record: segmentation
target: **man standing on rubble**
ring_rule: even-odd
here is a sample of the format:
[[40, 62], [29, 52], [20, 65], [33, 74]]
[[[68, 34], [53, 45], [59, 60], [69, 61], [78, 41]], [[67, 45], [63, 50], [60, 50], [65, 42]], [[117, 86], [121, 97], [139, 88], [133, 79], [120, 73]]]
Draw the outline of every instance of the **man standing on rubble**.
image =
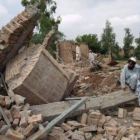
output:
[[122, 71], [120, 79], [121, 81], [121, 86], [123, 90], [126, 90], [127, 84], [134, 92], [135, 90], [136, 95], [138, 96], [139, 104], [140, 106], [140, 79], [139, 81], [140, 75], [140, 66], [136, 64], [136, 60], [137, 61], [135, 57], [132, 57], [128, 60], [128, 64], [125, 65]]
[[93, 53], [91, 49], [89, 52], [89, 58], [91, 67], [92, 65], [93, 67], [96, 63], [95, 56], [96, 58], [97, 54]]
[[79, 61], [81, 58], [81, 53], [80, 48], [78, 43], [74, 44], [76, 45], [76, 61]]

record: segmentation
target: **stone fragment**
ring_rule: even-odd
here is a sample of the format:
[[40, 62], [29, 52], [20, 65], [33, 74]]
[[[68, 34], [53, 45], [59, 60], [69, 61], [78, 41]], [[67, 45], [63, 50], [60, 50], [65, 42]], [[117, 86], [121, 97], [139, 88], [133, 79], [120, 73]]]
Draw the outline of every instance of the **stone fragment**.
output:
[[73, 134], [74, 133], [70, 130], [66, 132], [65, 135], [67, 138], [70, 138]]
[[118, 116], [119, 118], [123, 118], [127, 116], [127, 110], [122, 108], [119, 108], [118, 112]]
[[15, 131], [11, 129], [9, 129], [6, 134], [6, 138], [8, 138], [12, 140], [25, 140], [26, 139], [24, 135], [22, 133]]
[[88, 115], [85, 113], [83, 113], [81, 117], [81, 119], [80, 123], [82, 124], [86, 124], [87, 122]]
[[18, 126], [19, 124], [19, 119], [14, 119], [13, 124], [13, 126], [14, 128]]
[[28, 123], [37, 122], [38, 123], [42, 123], [43, 122], [43, 118], [42, 114], [38, 114], [40, 115], [34, 115], [28, 118]]
[[85, 133], [85, 136], [86, 140], [92, 140], [92, 136], [93, 138], [92, 133]]
[[127, 130], [127, 128], [126, 127], [122, 127], [119, 131], [115, 139], [115, 140], [120, 139], [123, 137]]
[[95, 126], [89, 126], [87, 127], [79, 128], [80, 131], [87, 132], [93, 132], [97, 130], [97, 127]]
[[65, 123], [62, 123], [61, 128], [66, 131], [68, 131], [72, 129], [72, 127]]
[[45, 140], [44, 139], [46, 140], [47, 136], [47, 134], [45, 130], [42, 130], [38, 131], [32, 135], [28, 138], [26, 139], [29, 140], [43, 140], [41, 139]]
[[105, 130], [108, 135], [111, 135], [116, 136], [118, 131], [118, 128], [117, 127], [113, 127], [105, 126]]
[[32, 135], [36, 130], [38, 127], [38, 123], [34, 122], [33, 122], [31, 123], [30, 123], [26, 129], [24, 131], [24, 135], [28, 137]]

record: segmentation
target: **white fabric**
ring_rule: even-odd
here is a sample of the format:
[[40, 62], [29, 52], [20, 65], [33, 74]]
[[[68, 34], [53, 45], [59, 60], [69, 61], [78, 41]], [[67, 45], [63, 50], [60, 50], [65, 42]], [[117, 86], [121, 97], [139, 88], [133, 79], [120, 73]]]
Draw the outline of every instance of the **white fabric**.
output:
[[79, 61], [81, 57], [81, 53], [80, 48], [79, 46], [76, 46], [76, 61]]
[[[140, 75], [140, 66], [136, 64], [133, 70], [129, 70], [128, 68], [128, 64], [126, 65], [125, 65], [123, 70], [122, 71], [120, 79], [121, 81], [121, 85], [123, 89], [125, 87], [125, 83], [130, 84], [131, 84], [133, 90], [135, 86], [133, 85], [136, 85], [136, 82], [133, 81], [138, 81], [133, 79], [139, 79]], [[132, 77], [133, 80], [131, 80]]]
[[92, 52], [92, 54], [90, 51], [89, 55], [90, 65], [93, 66], [94, 66], [95, 62], [96, 64], [95, 57], [98, 55], [96, 54]]
[[135, 91], [135, 93], [138, 97], [139, 105], [140, 107], [140, 79], [139, 81], [140, 75], [140, 66], [139, 65], [135, 65], [134, 69], [133, 70], [129, 70], [128, 68], [128, 64], [126, 65], [125, 65], [123, 70], [122, 71], [120, 79], [121, 79], [121, 85], [123, 89], [125, 87], [125, 83], [127, 83], [133, 91], [134, 89]]
[[129, 59], [132, 60], [134, 62], [138, 61], [135, 59], [137, 58], [132, 57]]
[[138, 79], [137, 81], [137, 85], [136, 92], [135, 92], [138, 98], [139, 104], [140, 107], [140, 81]]

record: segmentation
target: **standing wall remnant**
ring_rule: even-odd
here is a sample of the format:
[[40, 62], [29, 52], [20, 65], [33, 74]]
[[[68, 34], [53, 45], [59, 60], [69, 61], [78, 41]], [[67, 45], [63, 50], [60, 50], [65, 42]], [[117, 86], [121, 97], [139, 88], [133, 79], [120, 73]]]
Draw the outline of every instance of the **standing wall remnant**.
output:
[[[60, 41], [57, 46], [58, 54], [62, 60], [66, 63], [71, 63], [75, 61], [76, 57], [76, 48], [75, 44], [70, 41]], [[82, 43], [79, 45], [81, 52], [81, 59], [85, 59], [83, 58], [87, 59], [88, 58], [89, 50], [88, 46], [86, 44]]]
[[62, 58], [62, 60], [66, 63], [72, 63], [74, 61], [73, 58], [72, 49], [72, 45], [71, 41], [60, 41], [57, 46], [58, 48], [57, 47], [58, 51], [58, 56], [59, 54], [60, 58]]
[[39, 20], [40, 14], [40, 10], [35, 7], [31, 5], [27, 7], [26, 7], [24, 11], [16, 16], [16, 17], [11, 20], [6, 26], [2, 27], [2, 32], [0, 36], [0, 71], [3, 72], [7, 63], [18, 54], [19, 49], [27, 44], [32, 36], [34, 28], [36, 25], [38, 18]]

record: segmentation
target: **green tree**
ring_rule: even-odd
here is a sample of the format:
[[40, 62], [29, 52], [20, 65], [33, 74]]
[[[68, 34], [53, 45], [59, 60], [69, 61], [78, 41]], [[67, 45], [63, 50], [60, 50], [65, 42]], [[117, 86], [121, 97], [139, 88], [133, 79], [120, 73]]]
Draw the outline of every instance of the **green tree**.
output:
[[[52, 0], [22, 0], [22, 5], [24, 6], [31, 5], [29, 4], [37, 5], [41, 12], [39, 13], [41, 13], [40, 20], [39, 18], [38, 23], [37, 32], [35, 33], [34, 34], [31, 40], [31, 43], [34, 44], [40, 44], [38, 43], [42, 44], [45, 37], [49, 32], [52, 28], [53, 26], [58, 25], [59, 25], [61, 21], [61, 17], [57, 17], [56, 21], [53, 16], [54, 12], [55, 13], [57, 6], [56, 2]], [[56, 40], [61, 39], [65, 37], [63, 33], [59, 31], [56, 31], [56, 34], [52, 44], [51, 45], [51, 50], [49, 51], [53, 52], [55, 49], [55, 44]]]
[[125, 30], [124, 44], [123, 48], [124, 50], [124, 56], [125, 58], [129, 58], [129, 53], [132, 48], [133, 50], [133, 45], [132, 47], [134, 37], [132, 33], [131, 35], [131, 30], [128, 28], [123, 29]]
[[105, 29], [103, 29], [103, 34], [101, 36], [101, 47], [102, 53], [105, 53], [110, 52], [111, 54], [112, 57], [112, 54], [114, 47], [116, 44], [116, 36], [114, 32], [113, 31], [113, 27], [112, 27], [110, 22], [107, 20]]
[[140, 35], [139, 38], [136, 38], [135, 41], [137, 45], [136, 49], [135, 50], [135, 56], [138, 57], [136, 58], [140, 60]]
[[82, 36], [77, 36], [76, 41], [76, 42], [83, 43], [87, 44], [92, 51], [93, 49], [93, 52], [100, 52], [101, 51], [100, 48], [100, 43], [96, 34], [86, 34]]
[[119, 51], [120, 53], [121, 49], [118, 43], [119, 42], [116, 42], [114, 48], [113, 49], [113, 53], [117, 56], [119, 56]]

